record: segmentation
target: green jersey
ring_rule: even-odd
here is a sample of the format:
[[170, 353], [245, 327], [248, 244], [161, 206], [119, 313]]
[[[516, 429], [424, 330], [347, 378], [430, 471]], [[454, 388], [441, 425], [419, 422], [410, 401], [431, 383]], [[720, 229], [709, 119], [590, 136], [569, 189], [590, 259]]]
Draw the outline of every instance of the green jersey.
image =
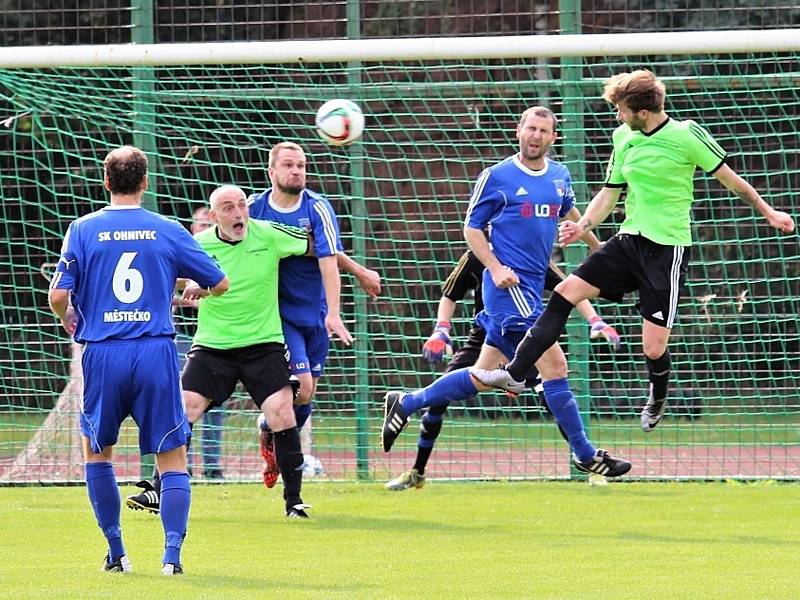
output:
[[278, 276], [280, 259], [289, 256], [306, 254], [310, 238], [305, 230], [266, 221], [260, 221], [249, 219], [246, 239], [235, 243], [222, 240], [218, 237], [216, 226], [196, 234], [195, 238], [204, 251], [212, 257], [229, 278], [230, 286], [226, 294], [218, 297], [208, 296], [200, 302], [197, 329], [192, 343], [210, 348], [221, 349], [238, 348], [271, 342], [283, 343], [284, 339], [278, 305]]
[[613, 151], [607, 167], [605, 187], [627, 187], [625, 206], [626, 217], [620, 228], [620, 233], [639, 234], [659, 244], [678, 246], [690, 246], [692, 242], [691, 231], [691, 205], [693, 201], [693, 179], [697, 166], [711, 175], [725, 163], [726, 154], [708, 132], [692, 120], [676, 121], [668, 118], [663, 124], [647, 134], [632, 130], [625, 123], [613, 132]]

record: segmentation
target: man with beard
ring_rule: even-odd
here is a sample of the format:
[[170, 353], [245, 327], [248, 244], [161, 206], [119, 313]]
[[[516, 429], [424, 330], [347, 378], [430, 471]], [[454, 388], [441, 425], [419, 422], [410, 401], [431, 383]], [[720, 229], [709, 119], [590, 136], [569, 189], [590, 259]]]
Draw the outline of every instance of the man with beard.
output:
[[734, 172], [726, 163], [726, 153], [706, 130], [692, 120], [675, 121], [664, 112], [665, 86], [651, 71], [639, 70], [614, 76], [605, 81], [603, 98], [617, 108], [617, 119], [623, 123], [613, 132], [613, 151], [609, 160], [604, 186], [592, 200], [584, 216], [575, 222], [562, 223], [559, 239], [562, 246], [572, 243], [601, 223], [613, 210], [623, 189], [627, 190], [625, 205], [626, 217], [619, 230], [599, 251], [593, 253], [563, 282], [557, 286], [544, 312], [525, 337], [507, 368], [474, 373], [484, 384], [507, 390], [521, 389], [527, 369], [539, 360], [557, 338], [572, 309], [581, 301], [601, 295], [619, 299], [626, 293], [639, 291], [639, 310], [643, 319], [642, 341], [651, 391], [640, 415], [641, 429], [650, 433], [665, 415], [671, 360], [667, 346], [685, 282], [691, 245], [691, 213], [694, 173], [699, 167], [760, 213], [773, 228], [788, 234], [795, 229], [791, 216], [770, 206], [753, 187]]
[[[548, 148], [556, 141], [556, 117], [549, 109], [536, 105], [523, 113], [516, 129], [520, 149], [518, 153], [484, 170], [478, 178], [467, 211], [464, 234], [469, 247], [486, 268], [483, 273], [483, 298], [485, 307], [475, 320], [487, 333], [475, 368], [486, 370], [505, 363], [513, 356], [517, 345], [542, 311], [542, 295], [551, 252], [560, 218], [581, 218], [575, 206], [570, 174], [565, 166], [547, 157]], [[594, 447], [586, 435], [577, 405], [567, 383], [567, 363], [563, 352], [557, 342], [551, 345], [536, 366], [542, 378], [545, 401], [566, 434], [574, 455], [573, 462], [580, 471], [614, 477], [622, 475], [630, 470], [631, 464]], [[426, 388], [409, 393], [390, 391], [384, 397], [385, 416], [381, 433], [383, 450], [387, 453], [413, 413], [424, 407], [435, 407], [462, 400], [492, 388], [472, 375], [470, 367], [446, 373]]]
[[[300, 386], [294, 406], [298, 430], [302, 428], [312, 413], [312, 400], [328, 354], [329, 337], [332, 333], [348, 346], [353, 339], [340, 316], [340, 267], [354, 275], [364, 290], [373, 298], [380, 292], [380, 277], [377, 273], [363, 267], [344, 254], [336, 215], [328, 199], [306, 187], [306, 156], [301, 147], [293, 142], [280, 142], [270, 150], [268, 174], [273, 187], [248, 199], [251, 217], [306, 229], [312, 236], [316, 258], [296, 256], [281, 260], [279, 282], [279, 306], [292, 374], [299, 380]], [[260, 418], [260, 451], [265, 463], [263, 477], [266, 487], [274, 487], [278, 474], [272, 431]]]

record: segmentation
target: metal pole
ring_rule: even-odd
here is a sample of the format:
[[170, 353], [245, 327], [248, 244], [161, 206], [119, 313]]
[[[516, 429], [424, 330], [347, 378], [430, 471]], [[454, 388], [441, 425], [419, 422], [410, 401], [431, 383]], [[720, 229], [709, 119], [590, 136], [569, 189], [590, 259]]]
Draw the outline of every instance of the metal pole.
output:
[[[132, 79], [133, 108], [133, 145], [144, 151], [148, 158], [148, 188], [142, 200], [143, 207], [157, 212], [157, 175], [159, 168], [155, 130], [155, 118], [153, 102], [154, 82], [154, 69], [150, 67], [133, 67], [131, 71]], [[153, 0], [131, 0], [131, 41], [135, 44], [152, 44], [154, 40]], [[151, 479], [154, 467], [154, 455], [143, 455], [140, 461], [140, 478]]]
[[[368, 439], [369, 385], [368, 371], [369, 338], [367, 304], [366, 295], [357, 289], [354, 294], [354, 312], [355, 324], [354, 328], [355, 376], [354, 397], [356, 440], [356, 463], [358, 479], [369, 479]], [[364, 154], [362, 145], [358, 141], [350, 147], [351, 203], [351, 215], [353, 238], [353, 255], [357, 261], [364, 263], [366, 256], [366, 202], [364, 196]], [[361, 21], [360, 0], [348, 0], [346, 10], [348, 39], [359, 39], [361, 35]], [[361, 61], [349, 61], [348, 66], [347, 77], [349, 92], [356, 98], [361, 89]]]
[[[585, 163], [585, 138], [581, 81], [582, 75], [582, 58], [561, 58], [563, 88], [563, 98], [562, 131], [564, 161], [570, 169], [572, 181], [578, 204], [584, 206], [588, 198]], [[577, 311], [574, 311], [567, 325], [570, 372], [570, 384], [578, 404], [587, 434], [589, 430], [590, 400], [589, 371], [589, 351], [585, 324]], [[580, 6], [580, 0], [559, 0], [560, 29], [563, 34], [581, 34]], [[585, 246], [578, 244], [568, 246], [565, 250], [565, 259], [568, 272], [573, 270], [585, 256]], [[574, 478], [586, 478], [574, 468], [570, 460], [571, 476]]]
[[[147, 155], [149, 164], [148, 189], [143, 198], [142, 206], [157, 212], [158, 208], [157, 200], [159, 163], [157, 151], [155, 106], [154, 102], [155, 74], [153, 67], [133, 67], [131, 71], [133, 100], [133, 145], [141, 149]], [[153, 0], [131, 0], [131, 43], [136, 44], [154, 44], [154, 19]]]

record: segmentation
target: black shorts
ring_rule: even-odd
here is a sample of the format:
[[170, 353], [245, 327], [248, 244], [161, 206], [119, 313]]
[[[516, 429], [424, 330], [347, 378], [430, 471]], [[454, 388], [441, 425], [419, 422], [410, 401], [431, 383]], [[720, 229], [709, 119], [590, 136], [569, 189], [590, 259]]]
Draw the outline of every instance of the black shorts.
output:
[[572, 274], [600, 289], [602, 297], [619, 302], [624, 294], [635, 290], [639, 291], [638, 309], [643, 318], [657, 325], [669, 328], [673, 326], [679, 300], [685, 289], [690, 251], [690, 247], [662, 245], [654, 242], [640, 235], [616, 234], [599, 249], [591, 253]]
[[241, 380], [256, 406], [260, 408], [266, 398], [290, 384], [290, 375], [287, 350], [282, 343], [266, 343], [241, 348], [224, 350], [210, 348], [202, 346], [194, 346], [187, 355], [187, 359], [181, 378], [183, 390], [199, 393], [210, 400], [212, 407], [221, 405], [230, 397], [235, 388], [237, 381]]
[[455, 370], [473, 366], [476, 362], [478, 358], [486, 336], [485, 330], [481, 327], [473, 327], [470, 331], [467, 340], [456, 350], [445, 371], [450, 372]]

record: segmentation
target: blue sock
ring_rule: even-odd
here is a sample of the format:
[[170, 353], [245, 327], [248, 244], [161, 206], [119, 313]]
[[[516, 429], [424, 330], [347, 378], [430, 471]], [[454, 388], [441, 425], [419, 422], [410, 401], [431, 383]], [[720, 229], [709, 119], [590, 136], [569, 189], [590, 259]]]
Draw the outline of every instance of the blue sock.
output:
[[408, 416], [424, 407], [428, 407], [445, 405], [453, 401], [464, 400], [473, 396], [479, 392], [472, 381], [468, 367], [446, 373], [424, 388], [405, 395], [402, 401], [403, 408]]
[[543, 384], [545, 399], [556, 419], [566, 433], [572, 450], [581, 462], [589, 461], [595, 454], [595, 449], [586, 436], [580, 414], [566, 378], [546, 381]]
[[85, 477], [88, 495], [98, 524], [107, 540], [109, 545], [109, 556], [112, 563], [125, 554], [125, 551], [121, 536], [120, 518], [121, 500], [112, 464], [107, 462], [92, 462], [85, 464]]
[[190, 482], [188, 474], [183, 472], [170, 471], [161, 474], [160, 514], [165, 534], [165, 551], [162, 563], [180, 564], [180, 550], [186, 534], [191, 497]]
[[296, 421], [296, 425], [298, 430], [300, 430], [306, 422], [312, 413], [313, 407], [313, 403], [309, 402], [308, 404], [302, 405], [294, 405], [294, 410]]

